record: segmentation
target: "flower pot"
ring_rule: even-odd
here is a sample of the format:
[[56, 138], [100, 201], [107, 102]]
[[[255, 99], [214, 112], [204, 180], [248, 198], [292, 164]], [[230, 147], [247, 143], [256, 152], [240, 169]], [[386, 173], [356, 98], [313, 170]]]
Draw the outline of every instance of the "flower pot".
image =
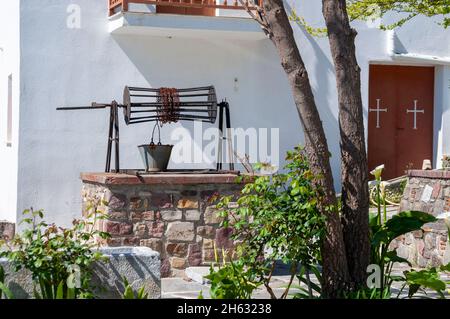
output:
[[151, 144], [147, 144], [145, 145], [141, 145], [138, 147], [147, 172], [158, 172], [167, 170], [167, 168], [170, 158], [173, 147], [173, 145]]

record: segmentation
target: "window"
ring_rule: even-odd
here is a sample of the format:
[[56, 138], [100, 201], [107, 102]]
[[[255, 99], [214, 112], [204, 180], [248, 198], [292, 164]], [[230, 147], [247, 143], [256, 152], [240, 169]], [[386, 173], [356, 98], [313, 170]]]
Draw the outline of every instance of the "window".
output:
[[12, 93], [13, 78], [12, 74], [8, 76], [8, 90], [7, 95], [8, 93], [7, 110], [7, 122], [6, 141], [6, 145], [9, 147], [13, 146], [12, 145], [12, 123], [13, 117], [12, 113], [13, 109]]

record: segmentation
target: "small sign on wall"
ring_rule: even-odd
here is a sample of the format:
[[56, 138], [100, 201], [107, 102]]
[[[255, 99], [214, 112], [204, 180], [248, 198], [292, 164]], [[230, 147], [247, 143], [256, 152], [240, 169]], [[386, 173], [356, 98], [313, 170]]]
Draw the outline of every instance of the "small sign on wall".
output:
[[421, 201], [426, 202], [428, 203], [430, 200], [432, 195], [433, 189], [433, 187], [426, 185], [423, 192], [421, 197]]

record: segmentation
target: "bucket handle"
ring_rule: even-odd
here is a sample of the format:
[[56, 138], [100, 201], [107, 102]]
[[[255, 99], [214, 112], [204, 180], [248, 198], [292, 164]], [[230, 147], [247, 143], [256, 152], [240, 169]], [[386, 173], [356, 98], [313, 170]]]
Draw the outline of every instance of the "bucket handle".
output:
[[150, 145], [154, 146], [155, 145], [154, 140], [155, 129], [158, 128], [158, 141], [159, 141], [157, 145], [162, 145], [161, 140], [161, 133], [159, 125], [159, 121], [157, 121], [153, 129], [152, 134], [151, 141]]

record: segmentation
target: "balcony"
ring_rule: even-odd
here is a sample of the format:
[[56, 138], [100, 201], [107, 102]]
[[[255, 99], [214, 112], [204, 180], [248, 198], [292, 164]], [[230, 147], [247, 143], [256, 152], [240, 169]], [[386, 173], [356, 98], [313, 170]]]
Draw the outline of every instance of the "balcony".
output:
[[[218, 37], [234, 39], [255, 40], [265, 39], [265, 36], [257, 22], [252, 19], [242, 4], [236, 0], [109, 0], [109, 31], [113, 34], [130, 34], [172, 37]], [[248, 8], [255, 11], [254, 7]]]

